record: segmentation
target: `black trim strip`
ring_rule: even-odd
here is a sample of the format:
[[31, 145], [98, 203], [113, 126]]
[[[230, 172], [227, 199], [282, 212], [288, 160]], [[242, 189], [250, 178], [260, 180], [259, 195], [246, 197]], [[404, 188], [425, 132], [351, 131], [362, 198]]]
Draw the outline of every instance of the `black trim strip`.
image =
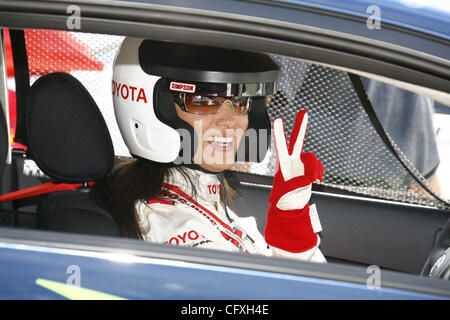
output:
[[25, 108], [27, 95], [30, 87], [29, 74], [28, 61], [24, 34], [24, 30], [9, 30], [10, 34], [14, 65], [14, 71], [16, 88], [16, 101], [17, 117], [15, 138], [14, 141], [27, 146], [27, 141], [25, 127], [25, 115], [26, 113]]

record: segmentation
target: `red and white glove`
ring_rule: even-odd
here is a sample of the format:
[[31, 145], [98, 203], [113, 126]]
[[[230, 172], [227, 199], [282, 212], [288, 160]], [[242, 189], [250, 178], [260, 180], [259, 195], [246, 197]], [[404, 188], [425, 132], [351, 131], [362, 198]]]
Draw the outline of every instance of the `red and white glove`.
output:
[[310, 215], [310, 207], [308, 203], [311, 196], [311, 186], [312, 182], [322, 181], [324, 168], [320, 160], [312, 153], [303, 153], [303, 147], [308, 117], [306, 110], [300, 110], [297, 115], [288, 146], [284, 128], [283, 118], [275, 118], [273, 125], [274, 140], [277, 157], [277, 168], [274, 179], [272, 191], [269, 199], [270, 205], [267, 215], [267, 222], [265, 230], [265, 240], [270, 245], [289, 252], [298, 253], [307, 251], [318, 245], [319, 238], [316, 233], [318, 228], [318, 218], [315, 213]]

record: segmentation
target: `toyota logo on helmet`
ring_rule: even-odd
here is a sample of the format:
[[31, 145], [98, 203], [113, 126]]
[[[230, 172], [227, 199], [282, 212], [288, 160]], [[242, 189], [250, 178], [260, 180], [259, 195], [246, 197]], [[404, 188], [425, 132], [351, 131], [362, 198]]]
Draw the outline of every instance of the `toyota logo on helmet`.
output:
[[[114, 61], [112, 87], [114, 110], [116, 119], [123, 138], [132, 156], [166, 164], [181, 164], [179, 160], [183, 151], [189, 151], [193, 156], [197, 145], [197, 138], [193, 127], [178, 117], [175, 106], [174, 93], [179, 93], [183, 98], [185, 94], [204, 93], [219, 97], [235, 97], [239, 103], [248, 103], [248, 126], [247, 131], [252, 130], [256, 132], [265, 131], [266, 135], [256, 136], [257, 141], [251, 143], [259, 148], [257, 152], [249, 152], [250, 143], [241, 143], [237, 154], [240, 161], [262, 162], [270, 144], [270, 122], [267, 112], [266, 97], [275, 93], [277, 80], [280, 74], [280, 67], [266, 54], [230, 49], [127, 37], [123, 42]], [[183, 150], [182, 131], [190, 133], [191, 150]]]

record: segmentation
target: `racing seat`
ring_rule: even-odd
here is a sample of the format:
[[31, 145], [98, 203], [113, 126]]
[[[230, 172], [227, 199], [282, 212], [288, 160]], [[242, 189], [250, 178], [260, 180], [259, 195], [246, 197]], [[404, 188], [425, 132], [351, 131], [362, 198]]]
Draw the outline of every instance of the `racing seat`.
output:
[[36, 215], [36, 225], [37, 229], [97, 235], [120, 236], [119, 231], [110, 214], [95, 203], [91, 195], [91, 189], [88, 183], [100, 179], [105, 176], [111, 171], [114, 161], [114, 150], [107, 126], [95, 102], [89, 93], [80, 82], [71, 75], [57, 72], [40, 77], [31, 87], [27, 96], [26, 115], [26, 128], [28, 140], [29, 155], [46, 175], [58, 182], [73, 184], [83, 184], [78, 189], [52, 192], [42, 196], [38, 203]]

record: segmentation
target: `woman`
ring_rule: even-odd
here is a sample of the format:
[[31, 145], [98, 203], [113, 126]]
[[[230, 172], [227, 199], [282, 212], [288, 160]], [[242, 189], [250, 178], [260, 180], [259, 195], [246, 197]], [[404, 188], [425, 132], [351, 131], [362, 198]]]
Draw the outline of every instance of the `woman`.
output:
[[289, 257], [326, 262], [318, 247], [320, 240], [316, 233], [321, 230], [317, 215], [308, 203], [311, 192], [311, 183], [322, 178], [323, 167], [315, 155], [302, 153], [307, 120], [306, 112], [299, 112], [288, 149], [282, 119], [276, 119], [274, 123], [275, 141], [280, 168], [275, 175], [264, 238], [259, 232], [254, 217], [240, 218], [228, 206], [232, 192], [223, 176], [224, 172], [232, 167], [236, 158], [248, 161], [262, 161], [270, 143], [270, 124], [266, 108], [266, 97], [273, 94], [280, 67], [267, 55], [235, 50], [139, 39], [127, 38], [122, 45], [114, 64], [113, 87], [113, 98], [116, 118], [124, 140], [135, 159], [119, 165], [111, 176], [97, 185], [97, 194], [100, 202], [112, 213], [124, 236], [139, 238], [153, 242]]

